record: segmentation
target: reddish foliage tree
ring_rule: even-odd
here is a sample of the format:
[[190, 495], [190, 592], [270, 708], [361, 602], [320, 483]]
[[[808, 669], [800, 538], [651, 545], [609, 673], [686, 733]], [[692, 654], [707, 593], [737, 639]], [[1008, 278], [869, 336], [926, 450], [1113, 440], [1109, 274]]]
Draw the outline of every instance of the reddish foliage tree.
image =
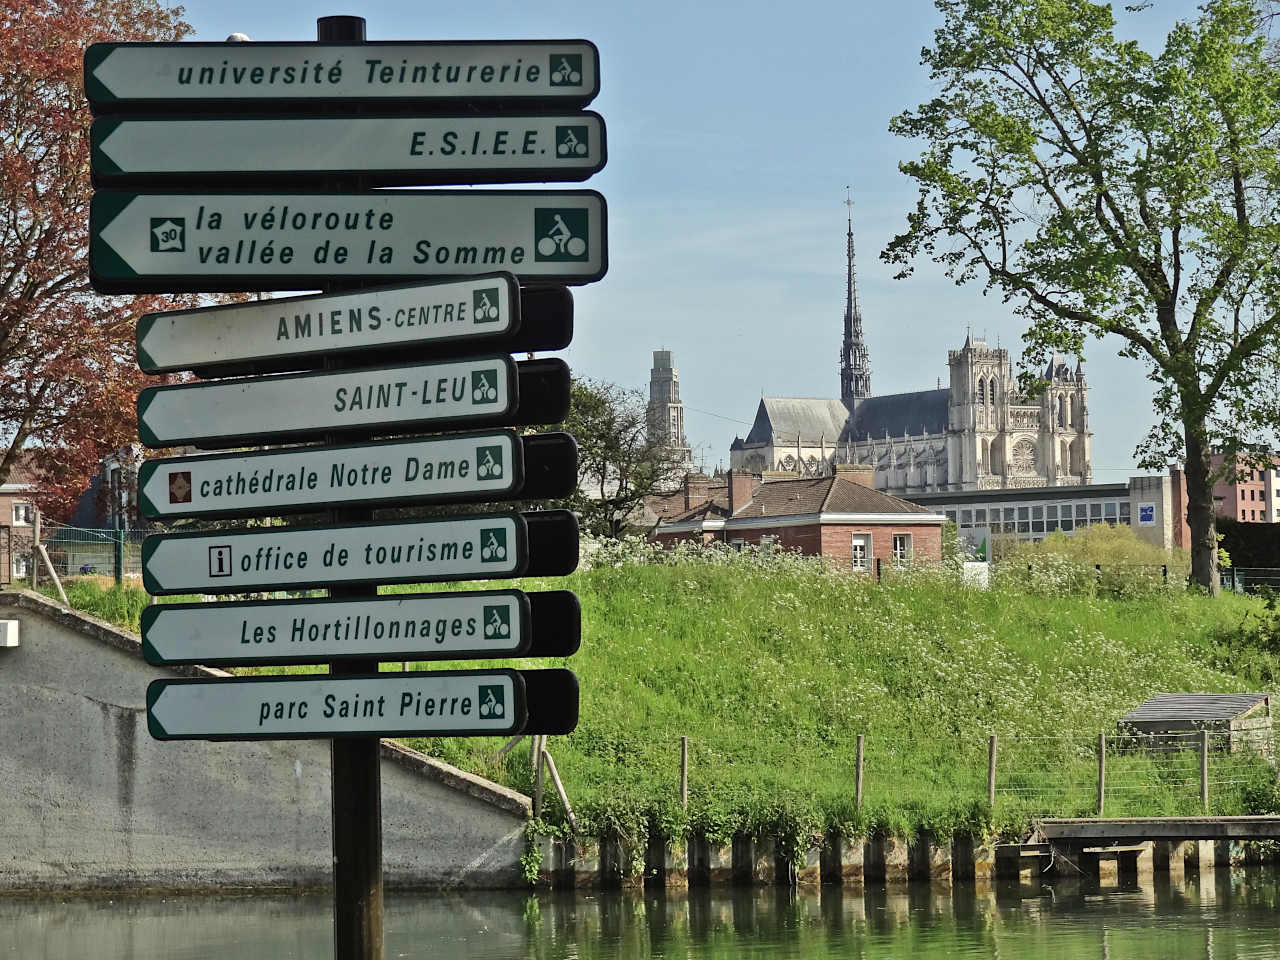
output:
[[23, 445], [34, 445], [36, 466], [45, 479], [36, 498], [54, 516], [64, 515], [106, 452], [136, 442], [135, 394], [147, 379], [136, 368], [133, 341], [135, 321], [142, 313], [172, 307], [175, 301], [158, 297], [102, 297], [90, 290], [87, 274], [88, 208], [92, 190], [89, 172], [89, 110], [83, 94], [82, 57], [88, 43], [110, 40], [177, 40], [189, 32], [180, 7], [169, 8], [153, 0], [0, 0], [0, 251], [0, 484], [6, 481]]

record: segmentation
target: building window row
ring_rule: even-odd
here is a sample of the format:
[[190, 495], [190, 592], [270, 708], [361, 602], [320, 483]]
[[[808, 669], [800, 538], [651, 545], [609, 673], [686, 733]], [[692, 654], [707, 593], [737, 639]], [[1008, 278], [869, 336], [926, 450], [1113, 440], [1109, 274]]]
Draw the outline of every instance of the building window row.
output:
[[32, 521], [32, 512], [33, 508], [30, 503], [14, 503], [12, 506], [12, 522], [14, 526], [19, 526], [30, 525]]
[[1095, 524], [1130, 525], [1131, 521], [1129, 500], [1045, 504], [946, 509], [944, 515], [962, 529], [988, 527], [992, 533], [1045, 534], [1059, 529], [1068, 532]]

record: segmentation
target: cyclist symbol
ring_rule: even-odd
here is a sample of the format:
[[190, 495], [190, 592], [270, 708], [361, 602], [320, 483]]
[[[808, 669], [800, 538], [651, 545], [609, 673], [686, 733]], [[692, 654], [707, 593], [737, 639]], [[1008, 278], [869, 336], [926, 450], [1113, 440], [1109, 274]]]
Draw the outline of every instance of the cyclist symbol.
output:
[[576, 84], [580, 84], [582, 79], [580, 71], [573, 68], [565, 57], [561, 57], [560, 63], [553, 72], [551, 76], [552, 83], [557, 85]]
[[557, 154], [561, 156], [568, 156], [572, 155], [583, 156], [587, 154], [587, 144], [579, 140], [575, 135], [572, 128], [567, 129], [563, 140], [557, 144]]
[[573, 236], [571, 231], [565, 224], [561, 215], [557, 213], [554, 217], [555, 225], [547, 234], [538, 240], [537, 245], [538, 253], [545, 257], [559, 253], [574, 256], [581, 256], [586, 250], [586, 241], [582, 238]]
[[482, 546], [482, 559], [487, 560], [505, 560], [507, 551], [505, 544], [499, 541], [492, 531], [489, 531], [485, 540]]
[[487, 377], [479, 373], [474, 379], [473, 384], [473, 400], [477, 402], [491, 402], [497, 398], [497, 392], [496, 385]]
[[481, 321], [489, 321], [498, 319], [499, 313], [497, 306], [490, 299], [488, 291], [480, 291], [478, 294], [479, 302], [474, 311], [476, 320]]
[[509, 625], [498, 615], [498, 611], [495, 609], [490, 611], [490, 616], [485, 625], [484, 631], [487, 638], [500, 637], [505, 637], [509, 635], [510, 631]]
[[502, 465], [496, 461], [488, 450], [484, 450], [478, 461], [477, 474], [482, 478], [500, 478], [503, 473]]
[[480, 701], [480, 717], [485, 718], [502, 717], [504, 714], [504, 705], [495, 697], [493, 688], [487, 688], [485, 697]]

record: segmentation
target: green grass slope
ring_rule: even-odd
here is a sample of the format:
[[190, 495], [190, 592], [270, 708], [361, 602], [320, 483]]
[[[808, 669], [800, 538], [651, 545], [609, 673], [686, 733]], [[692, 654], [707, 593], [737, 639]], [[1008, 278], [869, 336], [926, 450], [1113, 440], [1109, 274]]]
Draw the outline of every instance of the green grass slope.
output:
[[[674, 837], [696, 829], [722, 840], [737, 832], [780, 834], [799, 845], [823, 830], [951, 833], [961, 829], [1015, 836], [1037, 815], [1095, 815], [1097, 733], [1114, 733], [1117, 718], [1158, 691], [1267, 691], [1280, 671], [1280, 659], [1241, 627], [1263, 613], [1255, 599], [1227, 595], [1215, 600], [1155, 585], [1118, 600], [1068, 590], [1049, 565], [1031, 578], [1002, 578], [989, 592], [969, 589], [938, 573], [902, 573], [883, 582], [823, 571], [820, 562], [713, 551], [659, 564], [620, 550], [596, 557], [596, 566], [566, 579], [520, 582], [527, 589], [573, 588], [582, 600], [583, 649], [567, 662], [527, 661], [521, 666], [570, 666], [581, 680], [581, 721], [576, 733], [549, 742], [572, 805], [588, 831], [615, 829], [638, 838], [652, 829]], [[1108, 761], [1108, 815], [1199, 813], [1199, 758], [1192, 750], [1164, 750], [1115, 753]], [[1251, 756], [1215, 754], [1211, 763], [1212, 813], [1278, 811], [1273, 768]], [[526, 791], [531, 788], [528, 753], [524, 745], [498, 760], [493, 739], [421, 739], [408, 742], [437, 757]], [[72, 594], [78, 605], [134, 626], [141, 599], [87, 586]], [[988, 736], [999, 735], [996, 809], [986, 804]], [[690, 738], [689, 806], [679, 804], [680, 737]], [[857, 735], [865, 735], [864, 804], [853, 802]], [[548, 819], [561, 816], [552, 794]]]

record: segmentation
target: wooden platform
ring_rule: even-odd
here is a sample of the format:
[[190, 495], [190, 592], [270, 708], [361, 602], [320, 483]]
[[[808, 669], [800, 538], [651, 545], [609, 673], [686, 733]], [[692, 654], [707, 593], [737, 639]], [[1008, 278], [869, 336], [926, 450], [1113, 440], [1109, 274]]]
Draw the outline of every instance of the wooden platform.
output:
[[1236, 840], [1280, 840], [1280, 816], [1238, 816], [1231, 817], [1104, 818], [1048, 819], [1038, 821], [1037, 832], [1045, 841], [1074, 840], [1092, 841], [1205, 840], [1227, 839]]

